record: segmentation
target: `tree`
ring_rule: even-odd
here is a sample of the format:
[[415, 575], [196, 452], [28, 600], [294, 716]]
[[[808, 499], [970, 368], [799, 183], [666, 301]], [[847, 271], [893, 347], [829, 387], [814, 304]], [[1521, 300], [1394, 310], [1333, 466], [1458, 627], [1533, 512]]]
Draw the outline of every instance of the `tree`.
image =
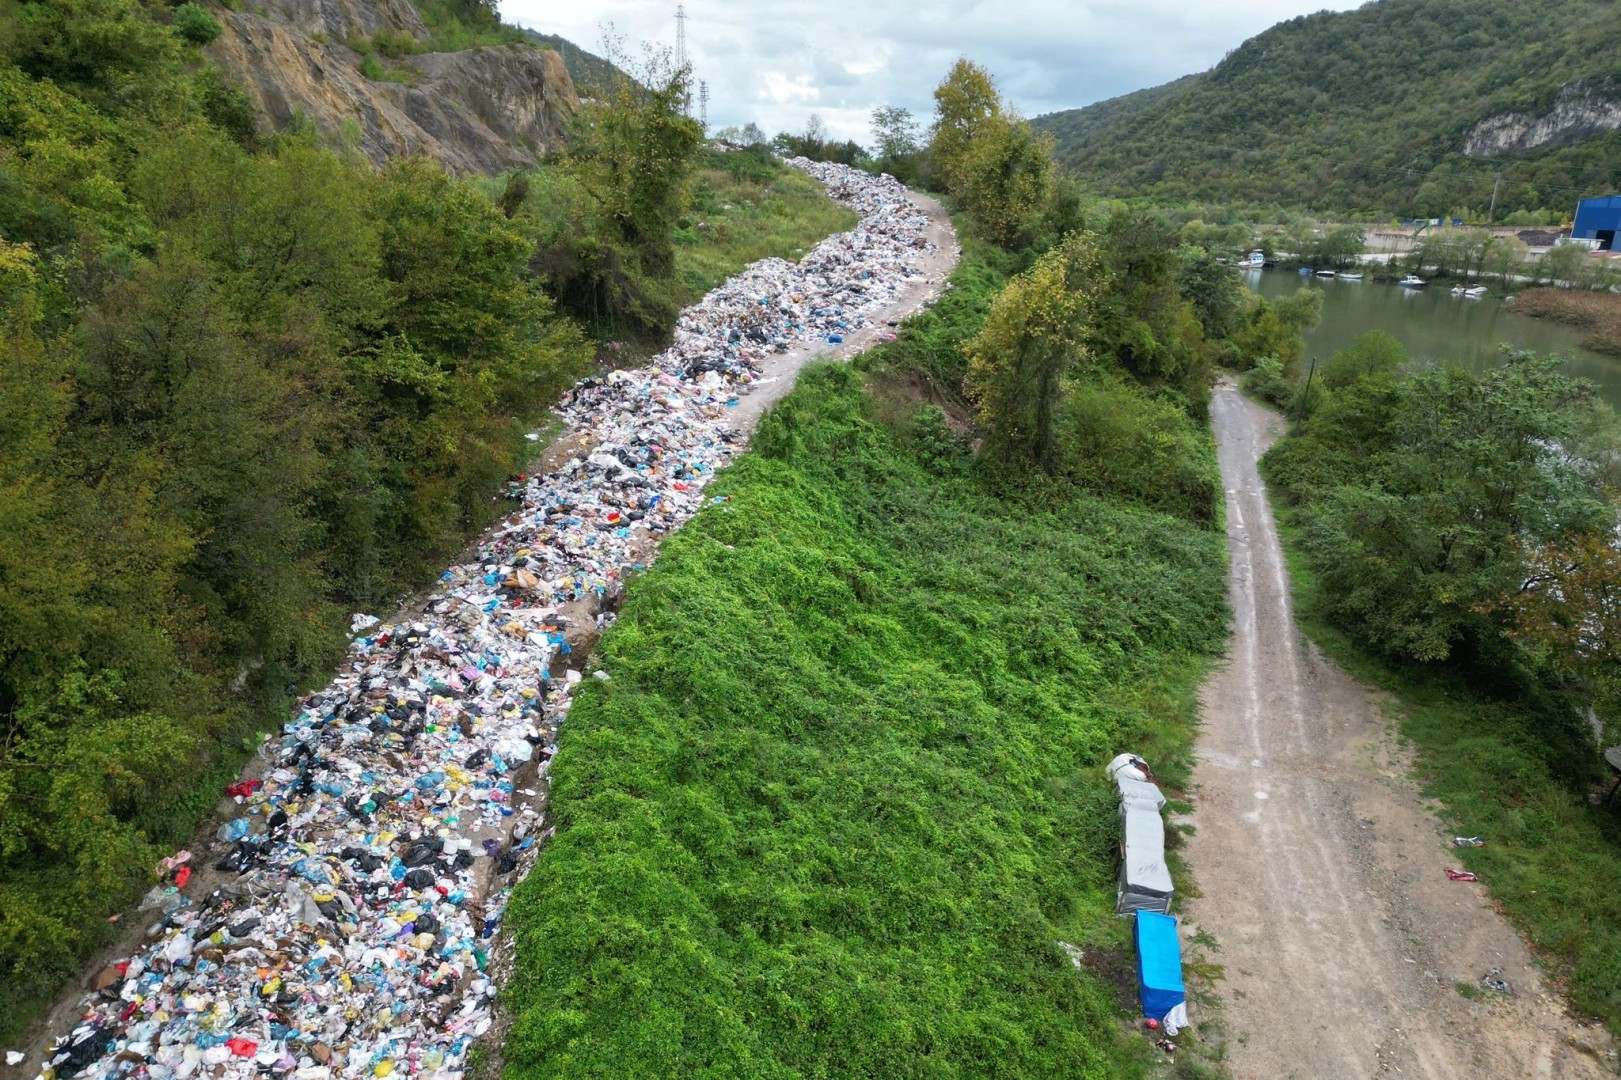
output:
[[1584, 423], [1593, 406], [1593, 387], [1560, 373], [1560, 361], [1521, 353], [1507, 356], [1505, 365], [1477, 377], [1455, 368], [1426, 372], [1402, 380], [1385, 450], [1365, 460], [1359, 474], [1329, 491], [1308, 510], [1306, 546], [1318, 568], [1325, 605], [1333, 617], [1376, 652], [1420, 661], [1445, 660], [1462, 644], [1478, 646], [1495, 634], [1481, 607], [1513, 590], [1525, 579], [1520, 544], [1537, 545], [1596, 527], [1607, 514], [1585, 446]]
[[1393, 376], [1410, 359], [1407, 350], [1397, 339], [1385, 332], [1376, 330], [1367, 332], [1358, 337], [1350, 348], [1337, 352], [1319, 370], [1318, 377], [1325, 389], [1340, 390], [1360, 381], [1381, 376]]
[[195, 3], [187, 2], [175, 9], [173, 25], [177, 33], [188, 41], [200, 47], [206, 46], [219, 37], [223, 29], [217, 20], [205, 9]]
[[968, 147], [967, 157], [962, 164], [963, 187], [959, 192], [966, 206], [990, 239], [1012, 249], [1048, 200], [1053, 166], [1051, 137], [1035, 133], [1026, 121], [1003, 114], [984, 122]]
[[1509, 285], [1511, 276], [1524, 273], [1529, 247], [1515, 236], [1494, 236], [1487, 242], [1483, 258], [1483, 271], [1497, 278], [1500, 286], [1506, 289]]
[[1089, 359], [1087, 338], [1100, 265], [1093, 236], [1076, 231], [1062, 245], [1043, 254], [1029, 270], [1011, 280], [993, 302], [980, 332], [963, 347], [969, 359], [968, 389], [986, 431], [986, 454], [1003, 462], [1029, 462], [1053, 475], [1060, 469], [1057, 425], [1065, 375], [1072, 367]]
[[959, 195], [966, 191], [971, 171], [972, 146], [986, 124], [1002, 116], [1002, 101], [989, 71], [964, 57], [958, 59], [934, 93], [936, 110], [928, 153], [931, 167], [941, 188], [950, 194]]
[[1232, 269], [1203, 247], [1183, 247], [1176, 275], [1177, 287], [1190, 303], [1208, 341], [1218, 341], [1230, 337], [1238, 327], [1246, 290]]
[[902, 107], [887, 105], [874, 109], [871, 119], [871, 128], [874, 142], [872, 154], [878, 168], [905, 182], [910, 182], [916, 178], [918, 161], [922, 149], [919, 128], [910, 111]]
[[1621, 718], [1621, 555], [1616, 539], [1621, 505], [1612, 505], [1608, 518], [1600, 528], [1565, 535], [1542, 544], [1520, 543], [1520, 555], [1525, 569], [1519, 587], [1485, 608], [1505, 610], [1509, 619], [1509, 634], [1546, 665], [1581, 684], [1608, 721]]

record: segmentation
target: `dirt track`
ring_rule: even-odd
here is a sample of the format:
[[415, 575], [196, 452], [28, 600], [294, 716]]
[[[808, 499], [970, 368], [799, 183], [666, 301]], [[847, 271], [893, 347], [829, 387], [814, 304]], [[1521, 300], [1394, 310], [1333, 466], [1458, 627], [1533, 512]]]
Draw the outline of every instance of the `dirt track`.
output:
[[[1282, 423], [1223, 382], [1211, 407], [1226, 501], [1234, 630], [1230, 661], [1205, 684], [1193, 795], [1195, 833], [1186, 848], [1203, 896], [1187, 904], [1183, 940], [1202, 929], [1215, 937], [1226, 978], [1216, 988], [1231, 1032], [1227, 1062], [1240, 1080], [1323, 1080], [1388, 1076], [1482, 1080], [1613, 1076], [1617, 1073], [1611, 1041], [1601, 1028], [1569, 1017], [1512, 927], [1491, 908], [1485, 885], [1450, 881], [1443, 871], [1459, 866], [1443, 827], [1409, 777], [1406, 762], [1376, 695], [1326, 660], [1296, 629], [1277, 530], [1255, 465]], [[1469, 1001], [1457, 986], [1475, 987], [1495, 967], [1513, 984], [1511, 998], [1489, 992]]]

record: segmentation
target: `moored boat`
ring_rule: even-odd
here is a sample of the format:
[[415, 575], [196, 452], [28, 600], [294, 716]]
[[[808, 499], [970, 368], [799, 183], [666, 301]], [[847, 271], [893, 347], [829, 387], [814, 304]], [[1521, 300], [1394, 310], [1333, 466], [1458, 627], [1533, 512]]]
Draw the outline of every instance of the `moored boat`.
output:
[[1414, 275], [1408, 275], [1399, 281], [1398, 285], [1405, 288], [1423, 288], [1427, 283], [1425, 280]]

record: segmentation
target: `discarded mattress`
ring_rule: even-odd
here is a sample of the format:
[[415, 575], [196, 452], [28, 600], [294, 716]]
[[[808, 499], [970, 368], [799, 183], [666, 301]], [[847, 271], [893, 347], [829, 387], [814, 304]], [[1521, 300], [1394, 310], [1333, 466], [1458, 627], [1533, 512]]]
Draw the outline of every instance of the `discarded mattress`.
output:
[[1166, 802], [1165, 796], [1157, 786], [1150, 782], [1130, 779], [1122, 773], [1117, 773], [1115, 780], [1122, 804], [1129, 804], [1152, 810], [1157, 813], [1162, 810]]
[[1176, 917], [1142, 910], [1136, 914], [1134, 931], [1139, 998], [1144, 1016], [1161, 1021], [1186, 1002]]
[[1121, 776], [1138, 781], [1148, 781], [1150, 775], [1145, 762], [1135, 754], [1123, 753], [1115, 757], [1106, 767], [1106, 775], [1112, 780], [1118, 780]]
[[1174, 887], [1164, 856], [1164, 830], [1162, 820], [1157, 810], [1134, 804], [1122, 804], [1123, 849], [1117, 896], [1117, 913], [1123, 914], [1134, 911], [1165, 912], [1169, 910]]

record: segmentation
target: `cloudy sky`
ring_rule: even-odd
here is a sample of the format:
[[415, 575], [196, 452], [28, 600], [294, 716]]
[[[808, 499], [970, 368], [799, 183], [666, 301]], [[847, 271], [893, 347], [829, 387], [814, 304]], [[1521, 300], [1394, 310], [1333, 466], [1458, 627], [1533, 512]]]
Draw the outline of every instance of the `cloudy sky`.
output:
[[[992, 70], [1006, 98], [1027, 116], [1098, 101], [1206, 69], [1247, 38], [1288, 17], [1320, 10], [1356, 8], [1362, 0], [822, 0], [757, 0], [749, 4], [714, 0], [686, 0], [688, 53], [697, 79], [708, 81], [710, 127], [757, 121], [768, 133], [802, 130], [815, 112], [834, 136], [869, 142], [868, 117], [877, 105], [900, 104], [925, 121], [932, 113], [932, 91], [957, 55], [966, 55]], [[644, 41], [674, 45], [676, 0], [499, 0], [503, 19], [564, 37], [598, 53], [605, 24], [633, 47]]]

